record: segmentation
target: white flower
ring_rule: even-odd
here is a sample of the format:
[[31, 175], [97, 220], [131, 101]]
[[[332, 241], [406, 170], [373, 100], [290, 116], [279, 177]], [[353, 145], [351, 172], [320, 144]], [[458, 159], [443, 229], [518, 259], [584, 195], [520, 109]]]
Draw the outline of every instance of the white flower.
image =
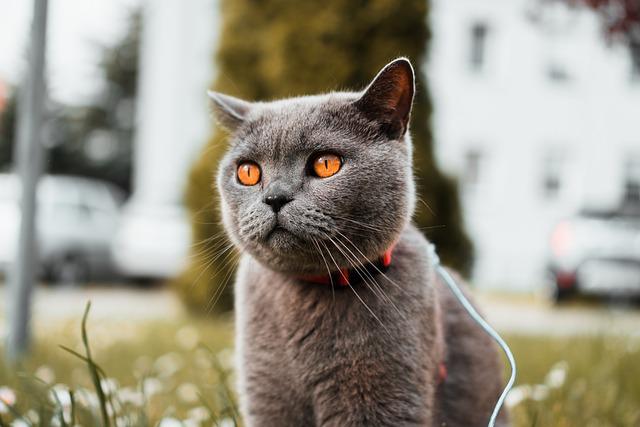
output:
[[129, 387], [119, 389], [118, 396], [119, 400], [123, 403], [129, 403], [135, 405], [133, 406], [142, 407], [144, 404], [144, 397], [142, 393]]
[[234, 421], [230, 418], [225, 418], [218, 422], [218, 426], [221, 427], [235, 427], [236, 425]]
[[179, 420], [175, 418], [168, 417], [160, 420], [158, 427], [183, 427], [183, 423]]
[[193, 350], [197, 345], [200, 340], [199, 332], [194, 327], [190, 326], [186, 326], [179, 329], [176, 333], [176, 339], [178, 343], [183, 349], [188, 350]]
[[513, 388], [507, 396], [505, 403], [507, 407], [512, 407], [516, 406], [525, 400], [530, 399], [538, 401], [544, 400], [548, 397], [550, 388], [548, 386], [541, 384], [534, 385], [522, 385]]
[[548, 387], [553, 388], [560, 388], [565, 382], [569, 364], [565, 361], [560, 361], [552, 366], [545, 378], [545, 383]]
[[176, 392], [179, 399], [185, 403], [194, 403], [198, 401], [199, 397], [199, 389], [194, 384], [190, 383], [183, 383], [177, 388]]
[[[72, 399], [68, 387], [62, 384], [57, 384], [50, 388], [50, 394], [49, 398], [52, 403], [57, 406], [61, 406], [62, 414], [63, 418], [67, 421], [70, 421], [71, 417], [71, 407]], [[52, 421], [52, 425], [60, 425], [60, 421], [56, 413]]]
[[15, 405], [16, 401], [16, 396], [15, 392], [11, 389], [7, 387], [0, 387], [0, 413], [6, 414], [11, 406]]
[[168, 353], [158, 358], [155, 362], [154, 366], [160, 376], [164, 378], [169, 377], [173, 375], [181, 369], [184, 363], [182, 357], [176, 353]]
[[200, 427], [201, 423], [195, 420], [191, 419], [185, 419], [182, 423], [183, 427]]
[[13, 421], [12, 420], [11, 427], [31, 427], [31, 425], [26, 421], [22, 419], [17, 419]]
[[143, 380], [142, 386], [143, 394], [148, 397], [150, 397], [161, 392], [163, 389], [163, 385], [160, 380], [156, 378], [150, 377]]
[[516, 406], [526, 399], [528, 399], [531, 393], [531, 386], [527, 385], [521, 385], [515, 387], [510, 391], [505, 400], [506, 407], [512, 407]]
[[103, 391], [106, 395], [111, 395], [115, 393], [119, 387], [118, 381], [112, 378], [107, 378], [100, 381], [100, 385]]
[[188, 411], [187, 415], [189, 419], [190, 419], [200, 422], [198, 423], [203, 423], [209, 420], [210, 418], [210, 413], [208, 409], [203, 406], [198, 406]]
[[226, 348], [217, 353], [217, 358], [223, 369], [230, 370], [233, 368], [234, 362], [234, 354], [232, 348]]
[[34, 375], [41, 380], [48, 384], [50, 384], [54, 382], [56, 378], [54, 370], [50, 367], [46, 365], [41, 365], [43, 366], [38, 367]]
[[32, 425], [39, 425], [40, 419], [40, 417], [37, 411], [33, 409], [31, 409], [26, 413], [25, 418], [27, 418], [30, 422], [31, 420]]

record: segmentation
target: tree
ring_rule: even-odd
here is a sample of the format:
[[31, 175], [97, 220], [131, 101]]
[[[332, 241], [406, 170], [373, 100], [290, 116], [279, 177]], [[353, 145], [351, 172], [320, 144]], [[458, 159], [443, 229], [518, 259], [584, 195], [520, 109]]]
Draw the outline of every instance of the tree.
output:
[[570, 4], [581, 4], [589, 7], [596, 11], [599, 15], [608, 38], [616, 38], [620, 39], [628, 45], [634, 68], [640, 72], [640, 0], [568, 0]]
[[[100, 66], [104, 77], [103, 89], [93, 98], [91, 104], [80, 106], [68, 106], [49, 101], [47, 106], [45, 143], [48, 149], [46, 171], [53, 174], [67, 174], [83, 176], [106, 180], [117, 185], [126, 191], [130, 190], [131, 182], [132, 154], [134, 123], [134, 110], [138, 70], [138, 60], [140, 41], [141, 15], [137, 12], [131, 15], [131, 20], [127, 33], [113, 46], [102, 47], [103, 52]], [[6, 170], [11, 167], [14, 137], [16, 100], [18, 91], [14, 90], [0, 119], [0, 170]]]
[[[444, 262], [466, 273], [470, 269], [471, 245], [463, 230], [456, 182], [441, 173], [434, 160], [430, 123], [431, 107], [427, 85], [422, 71], [430, 35], [427, 26], [428, 3], [424, 0], [397, 1], [393, 0], [330, 0], [321, 3], [286, 0], [273, 0], [258, 2], [247, 0], [223, 0], [222, 5], [223, 25], [217, 60], [219, 70], [215, 90], [251, 100], [265, 100], [337, 89], [360, 89], [390, 60], [399, 56], [408, 56], [417, 68], [417, 93], [411, 127], [415, 148], [415, 165], [421, 202], [416, 221], [431, 240], [435, 242]], [[221, 231], [212, 180], [218, 159], [225, 148], [225, 134], [217, 129], [191, 171], [186, 194], [186, 203], [192, 214], [196, 252], [190, 266], [176, 282], [188, 304], [200, 308], [217, 299], [222, 286], [229, 281], [232, 255], [215, 258], [225, 245], [219, 244]], [[217, 308], [228, 308], [231, 299], [229, 290], [224, 292]]]
[[8, 170], [12, 163], [13, 159], [13, 151], [15, 134], [16, 112], [17, 109], [16, 96], [12, 93], [7, 100], [4, 111], [0, 111], [0, 173]]

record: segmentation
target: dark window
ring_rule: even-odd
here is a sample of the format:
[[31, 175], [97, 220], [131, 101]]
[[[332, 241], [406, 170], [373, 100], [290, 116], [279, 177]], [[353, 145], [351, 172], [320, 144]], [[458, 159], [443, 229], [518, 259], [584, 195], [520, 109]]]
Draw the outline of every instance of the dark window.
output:
[[474, 148], [467, 151], [465, 155], [464, 166], [464, 179], [465, 187], [473, 191], [478, 185], [480, 181], [481, 177], [481, 171], [483, 159], [482, 153], [477, 149]]
[[547, 68], [547, 76], [551, 81], [560, 83], [565, 82], [569, 80], [569, 74], [565, 68], [561, 64], [551, 63]]
[[630, 45], [631, 55], [631, 61], [632, 81], [636, 82], [640, 81], [640, 41], [637, 42]]
[[640, 154], [635, 156], [630, 156], [625, 160], [624, 185], [624, 198], [625, 202], [640, 203]]
[[471, 26], [471, 34], [470, 53], [469, 60], [470, 68], [475, 71], [478, 71], [484, 68], [486, 59], [486, 47], [488, 31], [488, 27], [485, 23], [477, 22]]
[[546, 155], [543, 160], [542, 191], [544, 197], [550, 199], [556, 198], [560, 194], [562, 184], [561, 179], [562, 174], [563, 158], [561, 154], [557, 152], [551, 152]]

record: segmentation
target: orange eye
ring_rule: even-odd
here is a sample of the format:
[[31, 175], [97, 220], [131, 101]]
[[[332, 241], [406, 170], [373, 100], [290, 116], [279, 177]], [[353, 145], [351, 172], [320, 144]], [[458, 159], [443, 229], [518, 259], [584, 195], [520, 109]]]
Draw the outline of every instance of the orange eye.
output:
[[237, 175], [238, 179], [243, 185], [247, 186], [251, 186], [255, 185], [260, 181], [261, 177], [261, 173], [260, 168], [256, 163], [250, 162], [244, 162], [239, 165], [237, 171]]
[[313, 161], [313, 169], [316, 175], [321, 178], [327, 178], [336, 174], [340, 169], [342, 165], [342, 161], [340, 157], [334, 154], [323, 154], [316, 157]]

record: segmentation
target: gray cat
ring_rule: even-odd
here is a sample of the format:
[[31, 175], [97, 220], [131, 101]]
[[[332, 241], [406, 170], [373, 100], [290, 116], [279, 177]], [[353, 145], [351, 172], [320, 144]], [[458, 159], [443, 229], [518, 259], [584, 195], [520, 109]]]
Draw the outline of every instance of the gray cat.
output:
[[230, 147], [220, 165], [217, 179], [224, 225], [231, 240], [243, 253], [237, 274], [235, 303], [240, 405], [247, 426], [485, 426], [501, 390], [502, 368], [493, 343], [471, 320], [436, 275], [428, 241], [410, 222], [416, 202], [412, 165], [412, 146], [408, 127], [415, 86], [412, 65], [403, 57], [386, 65], [362, 93], [340, 92], [268, 102], [249, 102], [218, 93], [210, 93], [217, 120], [231, 132]]

